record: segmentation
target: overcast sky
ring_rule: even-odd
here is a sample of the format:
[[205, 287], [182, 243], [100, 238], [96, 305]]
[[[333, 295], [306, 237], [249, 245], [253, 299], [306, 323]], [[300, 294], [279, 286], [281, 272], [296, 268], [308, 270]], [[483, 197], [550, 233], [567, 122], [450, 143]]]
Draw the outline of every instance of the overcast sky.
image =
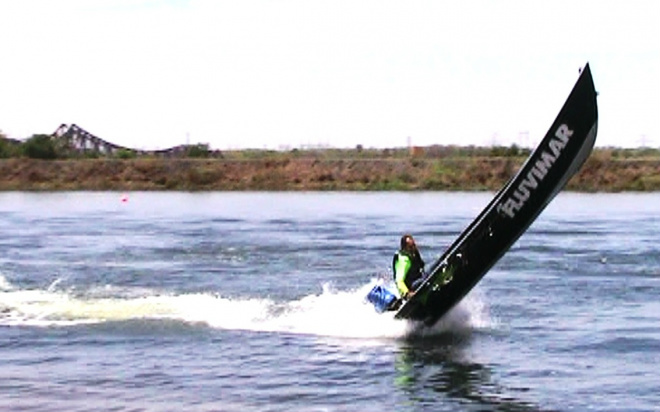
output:
[[245, 0], [228, 1], [28, 0], [0, 0], [0, 130], [10, 137], [22, 139], [38, 133], [51, 133], [62, 123], [74, 123], [101, 138], [120, 145], [143, 149], [161, 149], [184, 143], [209, 143], [212, 148], [291, 148], [306, 145], [388, 147], [434, 144], [508, 144], [536, 145], [545, 134], [578, 77], [580, 67], [589, 61], [599, 93], [599, 146], [660, 147], [660, 28], [657, 2], [649, 1], [531, 1]]

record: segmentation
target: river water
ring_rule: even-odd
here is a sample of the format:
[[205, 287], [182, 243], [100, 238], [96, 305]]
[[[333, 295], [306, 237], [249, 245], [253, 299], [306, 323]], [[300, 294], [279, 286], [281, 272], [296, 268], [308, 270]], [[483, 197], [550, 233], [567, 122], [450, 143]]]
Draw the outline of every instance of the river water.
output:
[[660, 194], [560, 194], [532, 226], [465, 299], [431, 330], [375, 312], [363, 299], [375, 282], [390, 282], [390, 263], [401, 233], [413, 232], [428, 264], [439, 255], [490, 200], [492, 193], [119, 193], [98, 192], [31, 193], [0, 193], [0, 409], [19, 411], [477, 411], [658, 411], [660, 396]]

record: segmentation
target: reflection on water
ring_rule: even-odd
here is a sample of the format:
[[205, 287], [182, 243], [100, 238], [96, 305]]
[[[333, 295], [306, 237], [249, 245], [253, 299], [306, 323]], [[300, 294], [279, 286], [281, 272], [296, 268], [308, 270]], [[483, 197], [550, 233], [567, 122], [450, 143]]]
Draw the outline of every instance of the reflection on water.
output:
[[469, 410], [513, 412], [537, 412], [545, 409], [515, 397], [512, 393], [524, 390], [504, 387], [498, 383], [490, 367], [471, 361], [466, 354], [472, 335], [465, 333], [447, 332], [440, 335], [404, 341], [395, 360], [395, 386], [406, 395], [412, 405], [433, 405], [437, 411], [438, 394], [444, 397], [453, 405], [447, 410], [453, 410], [457, 403], [462, 406], [471, 405]]

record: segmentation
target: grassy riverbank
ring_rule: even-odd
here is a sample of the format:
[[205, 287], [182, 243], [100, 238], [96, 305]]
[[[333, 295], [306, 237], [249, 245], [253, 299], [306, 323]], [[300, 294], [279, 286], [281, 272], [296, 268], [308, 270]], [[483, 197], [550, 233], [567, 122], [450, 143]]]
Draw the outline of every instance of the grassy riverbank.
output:
[[[0, 190], [191, 190], [229, 190], [234, 191], [257, 190], [299, 190], [322, 191], [337, 190], [360, 191], [401, 190], [446, 190], [453, 191], [498, 190], [518, 169], [527, 157], [527, 153], [466, 152], [462, 150], [437, 153], [420, 152], [414, 155], [405, 150], [379, 151], [329, 150], [298, 152], [243, 151], [223, 153], [223, 157], [198, 159], [186, 158], [168, 159], [164, 158], [39, 160], [26, 158], [0, 159]], [[612, 149], [596, 149], [583, 168], [568, 184], [567, 190], [592, 192], [649, 191], [660, 191], [660, 158], [655, 151]]]

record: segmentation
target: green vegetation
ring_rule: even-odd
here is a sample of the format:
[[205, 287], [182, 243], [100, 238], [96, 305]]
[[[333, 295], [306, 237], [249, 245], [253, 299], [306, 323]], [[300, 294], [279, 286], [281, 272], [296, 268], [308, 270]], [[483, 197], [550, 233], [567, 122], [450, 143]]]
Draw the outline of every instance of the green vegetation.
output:
[[197, 144], [195, 145], [191, 145], [186, 147], [186, 156], [190, 158], [205, 158], [209, 157], [211, 152], [208, 144]]
[[8, 139], [0, 130], [0, 159], [10, 158], [19, 156], [20, 142], [14, 140]]
[[137, 153], [135, 151], [126, 149], [119, 149], [116, 154], [116, 157], [120, 159], [133, 159], [137, 157]]
[[40, 135], [34, 135], [23, 143], [22, 142], [21, 149], [22, 153], [27, 157], [34, 159], [43, 159], [48, 160], [58, 158], [55, 144], [49, 135], [38, 134]]
[[[114, 158], [119, 159], [156, 158], [169, 156], [194, 159], [217, 158], [228, 160], [274, 160], [308, 159], [327, 160], [350, 159], [410, 159], [414, 162], [432, 159], [483, 158], [495, 158], [526, 159], [532, 151], [514, 144], [507, 146], [480, 147], [476, 146], [436, 145], [424, 147], [375, 149], [366, 148], [359, 144], [353, 149], [325, 148], [300, 149], [296, 148], [286, 151], [263, 149], [247, 149], [227, 151], [212, 151], [207, 144], [182, 145], [169, 155], [163, 152], [142, 152], [127, 148], [121, 148], [109, 153], [103, 153], [92, 149], [78, 150], [65, 146], [56, 137], [37, 133], [23, 142], [9, 139], [0, 131], [0, 158], [13, 158], [24, 157], [40, 159]], [[594, 150], [594, 155], [612, 160], [660, 159], [660, 148], [598, 148]]]
[[12, 157], [13, 155], [11, 151], [11, 146], [8, 142], [4, 137], [4, 136], [0, 135], [0, 159], [5, 158]]

